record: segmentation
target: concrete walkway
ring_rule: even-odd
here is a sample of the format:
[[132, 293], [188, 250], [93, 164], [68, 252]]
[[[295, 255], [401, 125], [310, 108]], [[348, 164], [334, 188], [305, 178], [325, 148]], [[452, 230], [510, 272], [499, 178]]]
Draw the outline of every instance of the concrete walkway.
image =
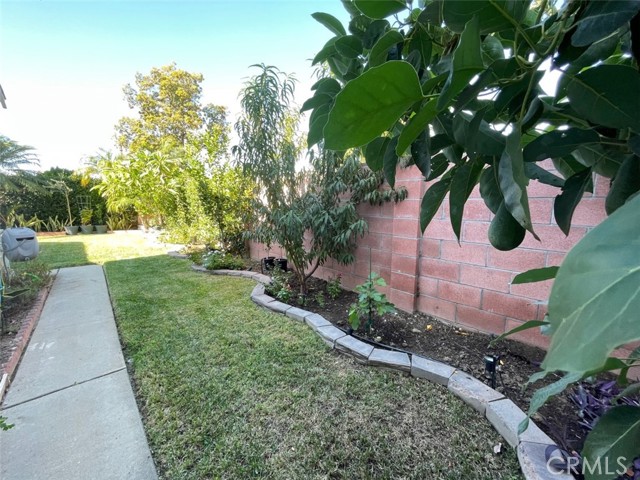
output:
[[0, 411], [15, 427], [5, 432], [0, 431], [0, 479], [5, 480], [141, 479], [157, 479], [156, 473], [124, 362], [102, 267], [93, 265], [59, 270], [39, 321]]

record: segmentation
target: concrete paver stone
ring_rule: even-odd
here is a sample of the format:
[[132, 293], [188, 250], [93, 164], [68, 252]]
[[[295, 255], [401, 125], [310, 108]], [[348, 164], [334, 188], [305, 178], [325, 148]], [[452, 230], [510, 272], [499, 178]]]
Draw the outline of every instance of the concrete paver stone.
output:
[[449, 365], [435, 361], [416, 355], [412, 355], [411, 360], [411, 375], [418, 378], [423, 378], [442, 385], [447, 386], [450, 378], [455, 371], [455, 368]]
[[346, 336], [336, 340], [336, 349], [344, 353], [353, 357], [357, 361], [361, 363], [366, 363], [374, 348], [374, 347], [351, 336]]
[[334, 326], [325, 326], [316, 328], [316, 333], [321, 337], [324, 342], [332, 348], [336, 347], [335, 346], [335, 341], [346, 336], [345, 332]]
[[471, 376], [461, 371], [456, 371], [451, 375], [447, 388], [469, 405], [479, 412], [484, 415], [488, 403], [492, 401], [498, 400], [505, 397], [503, 395]]

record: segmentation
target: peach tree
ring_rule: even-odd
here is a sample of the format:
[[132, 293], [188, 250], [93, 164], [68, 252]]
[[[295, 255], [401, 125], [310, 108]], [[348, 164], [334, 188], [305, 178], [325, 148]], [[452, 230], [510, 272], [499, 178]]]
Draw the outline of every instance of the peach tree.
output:
[[[371, 170], [383, 172], [391, 187], [400, 161], [416, 165], [430, 185], [421, 202], [420, 221], [423, 232], [447, 196], [452, 228], [459, 239], [465, 202], [476, 185], [493, 216], [488, 239], [496, 249], [511, 250], [520, 245], [527, 233], [538, 239], [531, 219], [527, 190], [529, 182], [538, 182], [558, 188], [553, 211], [558, 227], [568, 235], [574, 211], [585, 191], [592, 191], [594, 173], [612, 179], [605, 206], [610, 217], [587, 235], [567, 256], [561, 267], [528, 272], [517, 280], [534, 281], [555, 277], [546, 321], [526, 323], [526, 327], [543, 326], [552, 339], [540, 376], [556, 371], [566, 374], [561, 381], [536, 393], [529, 413], [533, 413], [550, 395], [562, 391], [571, 382], [607, 370], [620, 369], [619, 381], [626, 383], [626, 373], [640, 355], [637, 350], [629, 360], [611, 357], [617, 347], [640, 339], [638, 312], [640, 308], [640, 157], [640, 2], [632, 0], [569, 0], [565, 2], [520, 0], [420, 0], [341, 0], [351, 19], [347, 25], [325, 12], [312, 15], [333, 34], [312, 61], [329, 69], [331, 77], [318, 80], [302, 110], [310, 110], [308, 143], [336, 151], [361, 149]], [[603, 417], [585, 443], [586, 458], [625, 457], [630, 463], [640, 438], [640, 408], [616, 407]], [[559, 75], [553, 93], [540, 87], [545, 75], [554, 70]], [[547, 158], [555, 168], [545, 168]]]

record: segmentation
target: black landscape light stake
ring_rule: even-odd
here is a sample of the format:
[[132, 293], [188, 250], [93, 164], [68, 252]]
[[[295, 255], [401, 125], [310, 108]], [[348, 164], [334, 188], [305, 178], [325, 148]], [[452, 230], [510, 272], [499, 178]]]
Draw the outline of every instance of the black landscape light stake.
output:
[[496, 381], [498, 373], [500, 376], [500, 380], [504, 389], [504, 384], [501, 373], [502, 368], [501, 368], [504, 364], [503, 355], [488, 355], [484, 357], [485, 370], [486, 374], [490, 377], [491, 383], [491, 387], [495, 389], [497, 383]]

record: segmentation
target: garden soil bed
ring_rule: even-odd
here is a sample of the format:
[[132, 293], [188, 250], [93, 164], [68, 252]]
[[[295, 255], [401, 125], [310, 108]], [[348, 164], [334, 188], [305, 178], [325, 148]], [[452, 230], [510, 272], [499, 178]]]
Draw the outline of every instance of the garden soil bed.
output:
[[[523, 390], [529, 376], [538, 371], [545, 354], [544, 350], [511, 340], [500, 341], [493, 348], [489, 344], [496, 336], [464, 330], [456, 326], [442, 322], [422, 313], [410, 314], [399, 310], [394, 314], [388, 314], [374, 320], [371, 332], [365, 333], [361, 331], [357, 333], [363, 339], [384, 344], [395, 348], [449, 364], [489, 384], [490, 380], [485, 373], [484, 356], [489, 355], [503, 355], [502, 380], [498, 376], [496, 389], [512, 400], [524, 411], [528, 411], [531, 396], [538, 387], [551, 383], [559, 378], [554, 375]], [[586, 432], [580, 425], [577, 409], [565, 392], [549, 400], [533, 418], [540, 427], [565, 450], [569, 452], [581, 450]], [[334, 300], [326, 294], [326, 282], [318, 279], [310, 279], [308, 300], [303, 308], [320, 314], [339, 328], [349, 330], [347, 319], [349, 306], [357, 301], [357, 293], [344, 291]], [[325, 292], [323, 305], [319, 304], [315, 299], [318, 292]], [[295, 293], [298, 289], [292, 280], [291, 287]], [[296, 300], [292, 299], [289, 303], [296, 305]]]

